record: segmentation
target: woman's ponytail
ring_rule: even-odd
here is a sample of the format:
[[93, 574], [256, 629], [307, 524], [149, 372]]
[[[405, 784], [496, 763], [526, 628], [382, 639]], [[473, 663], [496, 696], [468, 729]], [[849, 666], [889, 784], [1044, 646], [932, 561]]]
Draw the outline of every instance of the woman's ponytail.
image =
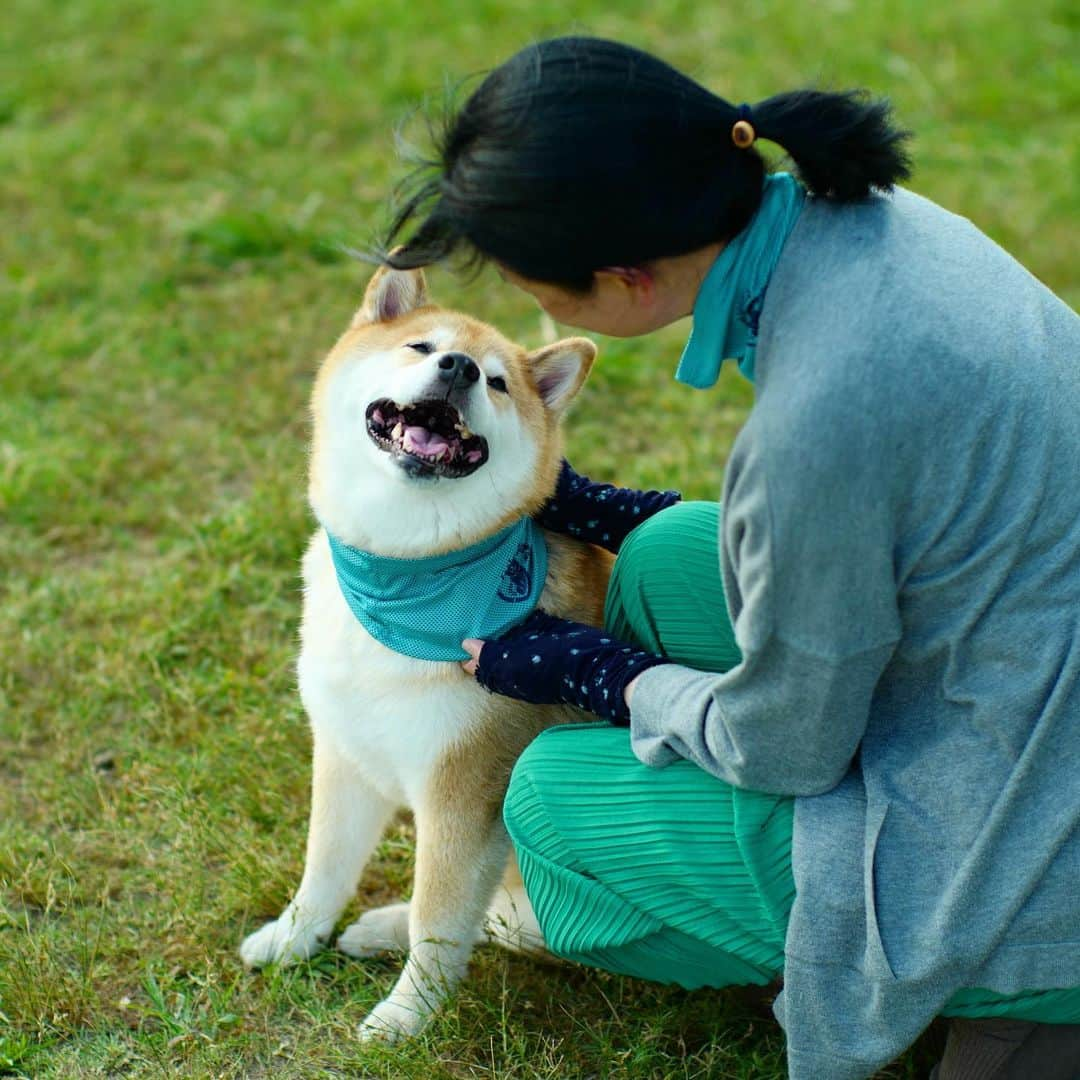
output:
[[909, 178], [911, 164], [905, 145], [911, 134], [894, 126], [889, 101], [873, 98], [863, 91], [830, 92], [803, 90], [775, 95], [751, 108], [752, 125], [758, 137], [777, 143], [789, 154], [808, 189], [814, 194], [843, 202], [864, 198], [872, 188], [890, 190], [897, 181]]

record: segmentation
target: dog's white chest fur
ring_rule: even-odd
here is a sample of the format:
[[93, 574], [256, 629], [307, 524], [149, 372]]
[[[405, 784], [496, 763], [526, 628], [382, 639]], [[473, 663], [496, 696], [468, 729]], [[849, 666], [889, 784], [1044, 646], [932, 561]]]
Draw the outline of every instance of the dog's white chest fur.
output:
[[324, 532], [320, 529], [312, 538], [303, 561], [305, 599], [298, 670], [300, 692], [313, 726], [345, 755], [386, 798], [416, 807], [434, 766], [450, 746], [461, 739], [476, 720], [487, 692], [455, 662], [422, 661], [393, 651], [374, 639], [352, 613], [341, 592]]

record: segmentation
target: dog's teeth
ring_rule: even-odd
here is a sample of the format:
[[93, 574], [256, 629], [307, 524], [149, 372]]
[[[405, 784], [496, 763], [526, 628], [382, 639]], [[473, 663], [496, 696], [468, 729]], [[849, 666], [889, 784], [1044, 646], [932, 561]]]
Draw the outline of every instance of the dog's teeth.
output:
[[400, 419], [392, 430], [391, 435], [393, 439], [401, 439], [404, 433], [404, 424]]

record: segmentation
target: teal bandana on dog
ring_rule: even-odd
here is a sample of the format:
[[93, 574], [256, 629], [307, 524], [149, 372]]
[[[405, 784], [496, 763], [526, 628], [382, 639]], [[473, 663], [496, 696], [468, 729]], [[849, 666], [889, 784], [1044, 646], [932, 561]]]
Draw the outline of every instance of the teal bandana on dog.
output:
[[379, 556], [347, 545], [326, 530], [339, 585], [352, 612], [373, 637], [395, 651], [419, 659], [444, 661], [469, 659], [460, 644], [465, 637], [491, 639], [522, 622], [535, 610], [547, 574], [547, 549], [541, 530], [532, 519], [525, 517], [479, 543], [446, 554], [414, 559]]
[[759, 321], [767, 286], [788, 236], [794, 227], [805, 202], [806, 192], [802, 185], [788, 173], [777, 173], [766, 177], [762, 200], [752, 220], [720, 253], [702, 283], [693, 309], [693, 327], [674, 377], [698, 389], [706, 389], [716, 383], [724, 359], [736, 359], [741, 372], [752, 382]]

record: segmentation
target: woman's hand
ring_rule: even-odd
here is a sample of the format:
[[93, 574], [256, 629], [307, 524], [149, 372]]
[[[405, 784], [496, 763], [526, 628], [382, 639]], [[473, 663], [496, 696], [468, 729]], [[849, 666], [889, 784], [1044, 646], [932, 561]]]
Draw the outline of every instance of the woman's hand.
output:
[[480, 653], [486, 642], [482, 640], [469, 638], [463, 640], [462, 647], [470, 656], [470, 660], [462, 662], [462, 667], [467, 673], [475, 676]]
[[642, 671], [668, 660], [611, 637], [604, 631], [582, 624], [556, 618], [538, 608], [525, 622], [497, 639], [486, 642], [468, 638], [461, 644], [471, 657], [461, 665], [489, 691], [538, 704], [571, 704], [619, 724], [629, 724], [628, 687]]

